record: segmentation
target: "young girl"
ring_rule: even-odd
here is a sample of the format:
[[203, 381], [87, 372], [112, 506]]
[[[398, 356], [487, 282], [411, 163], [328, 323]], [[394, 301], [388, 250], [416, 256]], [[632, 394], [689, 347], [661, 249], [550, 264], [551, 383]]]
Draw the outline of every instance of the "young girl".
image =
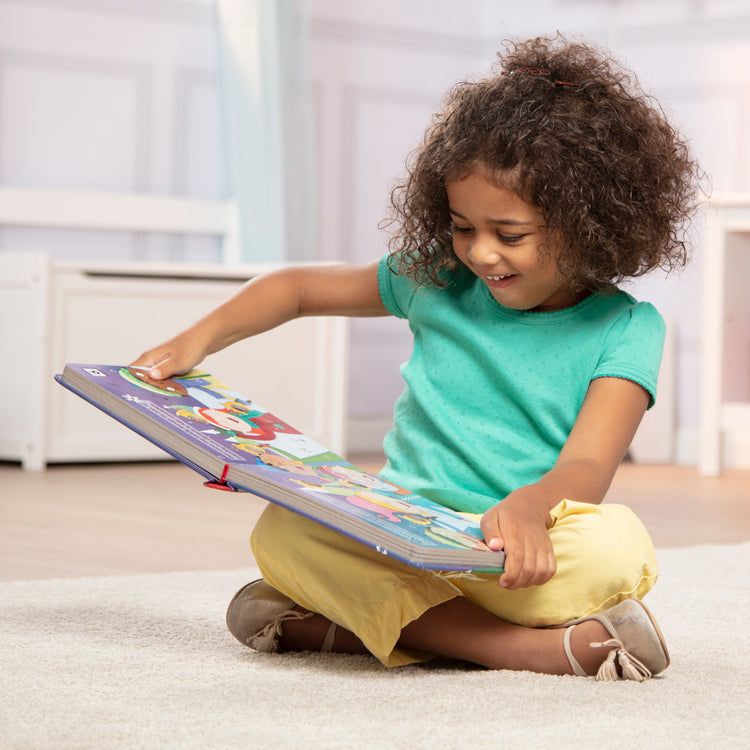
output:
[[408, 319], [414, 338], [413, 354], [403, 370], [405, 389], [395, 407], [394, 429], [386, 436], [384, 479], [480, 518], [487, 545], [507, 555], [502, 576], [444, 574], [408, 567], [301, 516], [270, 504], [253, 532], [252, 546], [263, 577], [238, 591], [227, 612], [228, 628], [242, 643], [261, 650], [329, 650], [373, 654], [387, 666], [401, 665], [438, 655], [490, 667], [641, 680], [664, 670], [670, 661], [660, 630], [640, 600], [657, 580], [656, 560], [648, 533], [625, 506], [600, 504], [646, 410], [653, 404], [664, 333], [661, 315], [615, 287], [622, 279], [685, 263], [682, 234], [693, 207], [698, 172], [684, 143], [630, 76], [598, 49], [556, 38], [507, 45], [498, 74], [455, 86], [412, 159], [407, 179], [393, 193], [391, 253], [367, 265], [285, 269], [250, 281], [236, 296], [178, 336], [137, 359], [157, 379], [189, 370], [211, 352], [302, 315], [396, 316]]

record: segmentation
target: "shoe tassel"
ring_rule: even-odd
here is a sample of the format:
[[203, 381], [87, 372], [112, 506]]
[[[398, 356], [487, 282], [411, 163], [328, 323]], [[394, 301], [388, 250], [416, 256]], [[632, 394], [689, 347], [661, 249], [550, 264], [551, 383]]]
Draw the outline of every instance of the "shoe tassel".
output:
[[[609, 681], [624, 679], [640, 682], [651, 678], [652, 674], [649, 669], [625, 649], [621, 641], [613, 639], [600, 643], [591, 643], [591, 647], [600, 648], [609, 647], [611, 650], [597, 672], [596, 679], [600, 681]], [[618, 673], [618, 664], [620, 669]]]
[[291, 620], [301, 620], [312, 616], [313, 612], [303, 613], [293, 610], [287, 610], [276, 617], [270, 622], [260, 631], [252, 636], [248, 640], [248, 645], [260, 652], [265, 652], [274, 653], [279, 651], [278, 639], [282, 634], [282, 623]]

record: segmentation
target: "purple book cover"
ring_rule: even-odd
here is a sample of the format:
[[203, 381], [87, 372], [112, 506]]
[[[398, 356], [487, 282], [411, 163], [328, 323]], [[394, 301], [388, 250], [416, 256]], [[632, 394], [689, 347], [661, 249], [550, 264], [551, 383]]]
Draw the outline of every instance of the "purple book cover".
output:
[[[68, 364], [63, 374], [55, 377], [60, 383], [217, 484], [223, 479], [234, 489], [242, 489], [306, 515], [385, 553], [417, 566], [449, 570], [502, 570], [502, 554], [488, 550], [477, 522], [357, 468], [353, 464], [325, 448], [208, 373], [199, 370], [164, 381], [152, 381], [143, 369], [117, 366]], [[417, 562], [389, 542], [395, 539], [428, 552], [445, 553], [444, 562]]]

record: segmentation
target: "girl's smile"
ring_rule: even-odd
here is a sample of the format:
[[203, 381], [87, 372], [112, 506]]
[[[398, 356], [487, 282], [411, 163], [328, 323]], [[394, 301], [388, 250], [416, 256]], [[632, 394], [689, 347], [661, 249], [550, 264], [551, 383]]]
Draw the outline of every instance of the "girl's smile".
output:
[[477, 171], [467, 177], [445, 183], [453, 225], [453, 249], [459, 259], [476, 275], [484, 281], [493, 297], [499, 304], [512, 309], [534, 311], [551, 311], [573, 306], [580, 298], [561, 275], [557, 266], [555, 249], [549, 246], [541, 211], [520, 198], [513, 189], [498, 186]]

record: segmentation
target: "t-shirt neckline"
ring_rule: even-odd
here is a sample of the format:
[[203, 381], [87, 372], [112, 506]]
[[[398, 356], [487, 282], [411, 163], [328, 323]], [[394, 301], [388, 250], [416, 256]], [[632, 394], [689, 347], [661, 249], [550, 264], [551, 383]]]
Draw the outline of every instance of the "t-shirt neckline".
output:
[[597, 301], [600, 295], [593, 293], [574, 305], [559, 310], [549, 311], [536, 311], [518, 310], [506, 307], [499, 303], [492, 295], [487, 287], [481, 280], [477, 279], [475, 283], [479, 284], [479, 289], [484, 305], [492, 312], [501, 317], [521, 323], [531, 325], [544, 325], [553, 324], [578, 317]]

